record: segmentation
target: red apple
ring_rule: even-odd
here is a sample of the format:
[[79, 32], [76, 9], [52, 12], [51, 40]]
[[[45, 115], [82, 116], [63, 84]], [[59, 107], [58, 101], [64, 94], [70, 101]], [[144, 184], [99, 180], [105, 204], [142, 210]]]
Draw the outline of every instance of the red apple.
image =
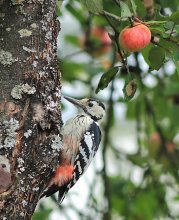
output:
[[151, 38], [151, 34], [150, 30], [146, 25], [139, 23], [134, 23], [134, 26], [132, 27], [127, 27], [122, 30], [119, 36], [119, 43], [121, 47], [122, 48], [127, 51], [130, 52], [134, 52], [139, 51], [145, 47], [150, 43]]
[[106, 32], [105, 28], [96, 26], [97, 27], [92, 27], [89, 32], [88, 34], [88, 32], [82, 37], [81, 42], [81, 47], [86, 49], [92, 55], [97, 57], [105, 54], [111, 51], [112, 47], [112, 42], [109, 36], [107, 30]]

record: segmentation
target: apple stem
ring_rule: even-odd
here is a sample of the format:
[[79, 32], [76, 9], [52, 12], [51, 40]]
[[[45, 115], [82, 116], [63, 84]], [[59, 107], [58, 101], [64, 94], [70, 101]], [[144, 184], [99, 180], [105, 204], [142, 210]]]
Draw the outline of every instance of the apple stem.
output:
[[132, 28], [134, 26], [134, 22], [133, 18], [135, 17], [131, 16], [133, 17], [128, 17], [129, 21], [131, 25]]
[[119, 17], [106, 11], [104, 11], [101, 13], [99, 14], [103, 16], [108, 16], [115, 20], [119, 22], [121, 22], [121, 17]]
[[134, 16], [133, 17], [133, 21], [136, 22], [146, 25], [147, 24], [138, 18]]

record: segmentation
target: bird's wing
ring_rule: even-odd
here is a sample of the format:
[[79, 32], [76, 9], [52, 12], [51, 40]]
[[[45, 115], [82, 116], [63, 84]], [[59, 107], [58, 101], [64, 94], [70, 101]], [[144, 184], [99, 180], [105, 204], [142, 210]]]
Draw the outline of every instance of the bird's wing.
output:
[[59, 191], [58, 199], [59, 203], [61, 203], [65, 197], [66, 194], [69, 190], [77, 181], [80, 177], [86, 170], [91, 162], [97, 151], [101, 140], [101, 132], [99, 127], [96, 122], [93, 122], [89, 128], [86, 131], [83, 136], [80, 143], [79, 150], [75, 159], [74, 164], [74, 168], [73, 177], [68, 184], [65, 185], [67, 186], [63, 186]]

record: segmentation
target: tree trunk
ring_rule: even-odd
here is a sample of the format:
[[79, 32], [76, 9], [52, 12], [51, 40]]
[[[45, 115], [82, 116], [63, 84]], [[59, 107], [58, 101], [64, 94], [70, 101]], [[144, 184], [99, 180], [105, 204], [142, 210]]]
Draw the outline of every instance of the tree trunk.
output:
[[60, 77], [57, 69], [56, 44], [58, 29], [58, 24], [55, 11], [56, 0], [0, 0], [0, 219], [7, 220], [23, 219], [27, 220], [31, 218], [41, 194], [45, 188], [54, 170], [58, 163], [61, 144], [60, 130], [62, 126], [60, 108]]

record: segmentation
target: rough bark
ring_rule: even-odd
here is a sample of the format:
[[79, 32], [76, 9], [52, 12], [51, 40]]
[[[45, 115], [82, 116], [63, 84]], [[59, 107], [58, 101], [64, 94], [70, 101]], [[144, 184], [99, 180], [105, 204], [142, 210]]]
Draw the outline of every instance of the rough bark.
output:
[[56, 17], [55, 8], [56, 0], [0, 0], [0, 219], [5, 220], [26, 219], [30, 219], [34, 211], [40, 196], [47, 184], [53, 172], [58, 163], [61, 144], [60, 127], [61, 129], [60, 98], [60, 77], [57, 69], [56, 48], [56, 42], [58, 30], [58, 23]]

